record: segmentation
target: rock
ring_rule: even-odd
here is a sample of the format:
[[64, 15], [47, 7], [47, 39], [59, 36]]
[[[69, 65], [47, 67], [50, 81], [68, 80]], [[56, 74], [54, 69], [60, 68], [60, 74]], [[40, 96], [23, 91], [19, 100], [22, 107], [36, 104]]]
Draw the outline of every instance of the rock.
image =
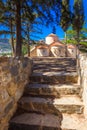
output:
[[0, 57], [0, 130], [8, 130], [8, 122], [13, 115], [16, 110], [16, 106], [18, 101], [22, 95], [24, 90], [25, 84], [29, 82], [29, 77], [31, 73], [32, 62], [31, 61], [29, 58], [19, 58], [21, 59], [14, 58]]

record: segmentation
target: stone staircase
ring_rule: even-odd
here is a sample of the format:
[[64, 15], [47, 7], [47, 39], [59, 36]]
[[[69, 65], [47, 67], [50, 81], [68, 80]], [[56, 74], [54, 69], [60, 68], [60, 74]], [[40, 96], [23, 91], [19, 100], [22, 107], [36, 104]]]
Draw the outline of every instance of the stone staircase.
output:
[[30, 78], [30, 83], [26, 85], [25, 91], [23, 97], [19, 100], [18, 105], [18, 109], [16, 113], [10, 122], [9, 130], [77, 130], [79, 126], [79, 125], [83, 120], [84, 115], [83, 117], [84, 106], [81, 97], [81, 87], [78, 83], [78, 76], [76, 70], [76, 60], [73, 58], [56, 58], [45, 57], [41, 58], [33, 58], [33, 72]]

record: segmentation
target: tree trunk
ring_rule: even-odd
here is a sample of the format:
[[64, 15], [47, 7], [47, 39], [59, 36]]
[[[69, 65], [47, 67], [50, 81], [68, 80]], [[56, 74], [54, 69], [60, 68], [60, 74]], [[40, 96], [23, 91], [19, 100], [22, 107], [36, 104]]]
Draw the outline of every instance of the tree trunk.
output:
[[28, 56], [29, 58], [30, 56], [30, 47], [28, 42], [27, 44], [27, 48], [28, 52], [27, 50]]
[[67, 53], [68, 55], [67, 50], [67, 33], [65, 31], [65, 44], [66, 42], [65, 49], [65, 55], [67, 58]]
[[79, 31], [77, 31], [77, 47], [79, 44]]
[[20, 1], [16, 1], [16, 56], [18, 56], [18, 57], [22, 55], [22, 45], [21, 32], [21, 2]]
[[27, 32], [28, 36], [27, 34], [28, 44], [27, 48], [28, 50], [28, 55], [30, 58], [30, 43], [29, 45], [30, 41], [30, 32], [29, 23], [27, 24], [27, 28], [28, 34]]
[[14, 42], [13, 31], [13, 27], [12, 20], [11, 18], [10, 23], [11, 35], [11, 43], [12, 51], [12, 55], [15, 56], [15, 51]]
[[78, 53], [79, 45], [79, 29], [77, 32], [77, 46], [76, 44], [77, 48], [77, 57], [79, 53], [79, 51]]

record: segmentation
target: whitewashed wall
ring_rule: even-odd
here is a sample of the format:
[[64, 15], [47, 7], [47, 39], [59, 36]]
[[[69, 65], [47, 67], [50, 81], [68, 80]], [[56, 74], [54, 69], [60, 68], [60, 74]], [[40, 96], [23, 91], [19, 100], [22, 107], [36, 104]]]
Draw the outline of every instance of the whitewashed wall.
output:
[[54, 57], [65, 57], [65, 47], [57, 46], [52, 46], [51, 49], [51, 51]]
[[54, 42], [57, 42], [58, 41], [58, 37], [56, 35], [52, 36], [48, 35], [45, 40], [45, 43], [49, 45]]
[[84, 114], [87, 119], [87, 54], [81, 54], [79, 55], [79, 59], [80, 69], [79, 67], [80, 73], [80, 83], [83, 89], [82, 98], [85, 106], [84, 113]]
[[45, 49], [39, 49], [41, 48], [37, 49], [37, 56], [43, 56], [44, 57], [45, 56], [49, 56], [49, 49], [43, 48]]

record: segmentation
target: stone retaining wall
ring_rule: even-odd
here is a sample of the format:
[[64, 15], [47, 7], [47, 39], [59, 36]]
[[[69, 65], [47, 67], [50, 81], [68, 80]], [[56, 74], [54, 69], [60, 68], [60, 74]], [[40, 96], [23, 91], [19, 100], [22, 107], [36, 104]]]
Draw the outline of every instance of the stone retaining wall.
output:
[[84, 114], [87, 119], [87, 54], [80, 54], [79, 57], [79, 71], [80, 79], [80, 83], [82, 87], [82, 91], [83, 89], [82, 94], [82, 98], [85, 106], [84, 113]]
[[7, 130], [8, 128], [8, 123], [10, 119], [13, 115], [16, 110], [17, 106], [17, 102], [20, 98], [22, 95], [24, 90], [24, 86], [29, 82], [29, 77], [31, 73], [32, 67], [32, 60], [31, 60], [27, 58], [20, 58], [20, 60], [16, 58], [12, 58], [0, 57], [0, 130]]

